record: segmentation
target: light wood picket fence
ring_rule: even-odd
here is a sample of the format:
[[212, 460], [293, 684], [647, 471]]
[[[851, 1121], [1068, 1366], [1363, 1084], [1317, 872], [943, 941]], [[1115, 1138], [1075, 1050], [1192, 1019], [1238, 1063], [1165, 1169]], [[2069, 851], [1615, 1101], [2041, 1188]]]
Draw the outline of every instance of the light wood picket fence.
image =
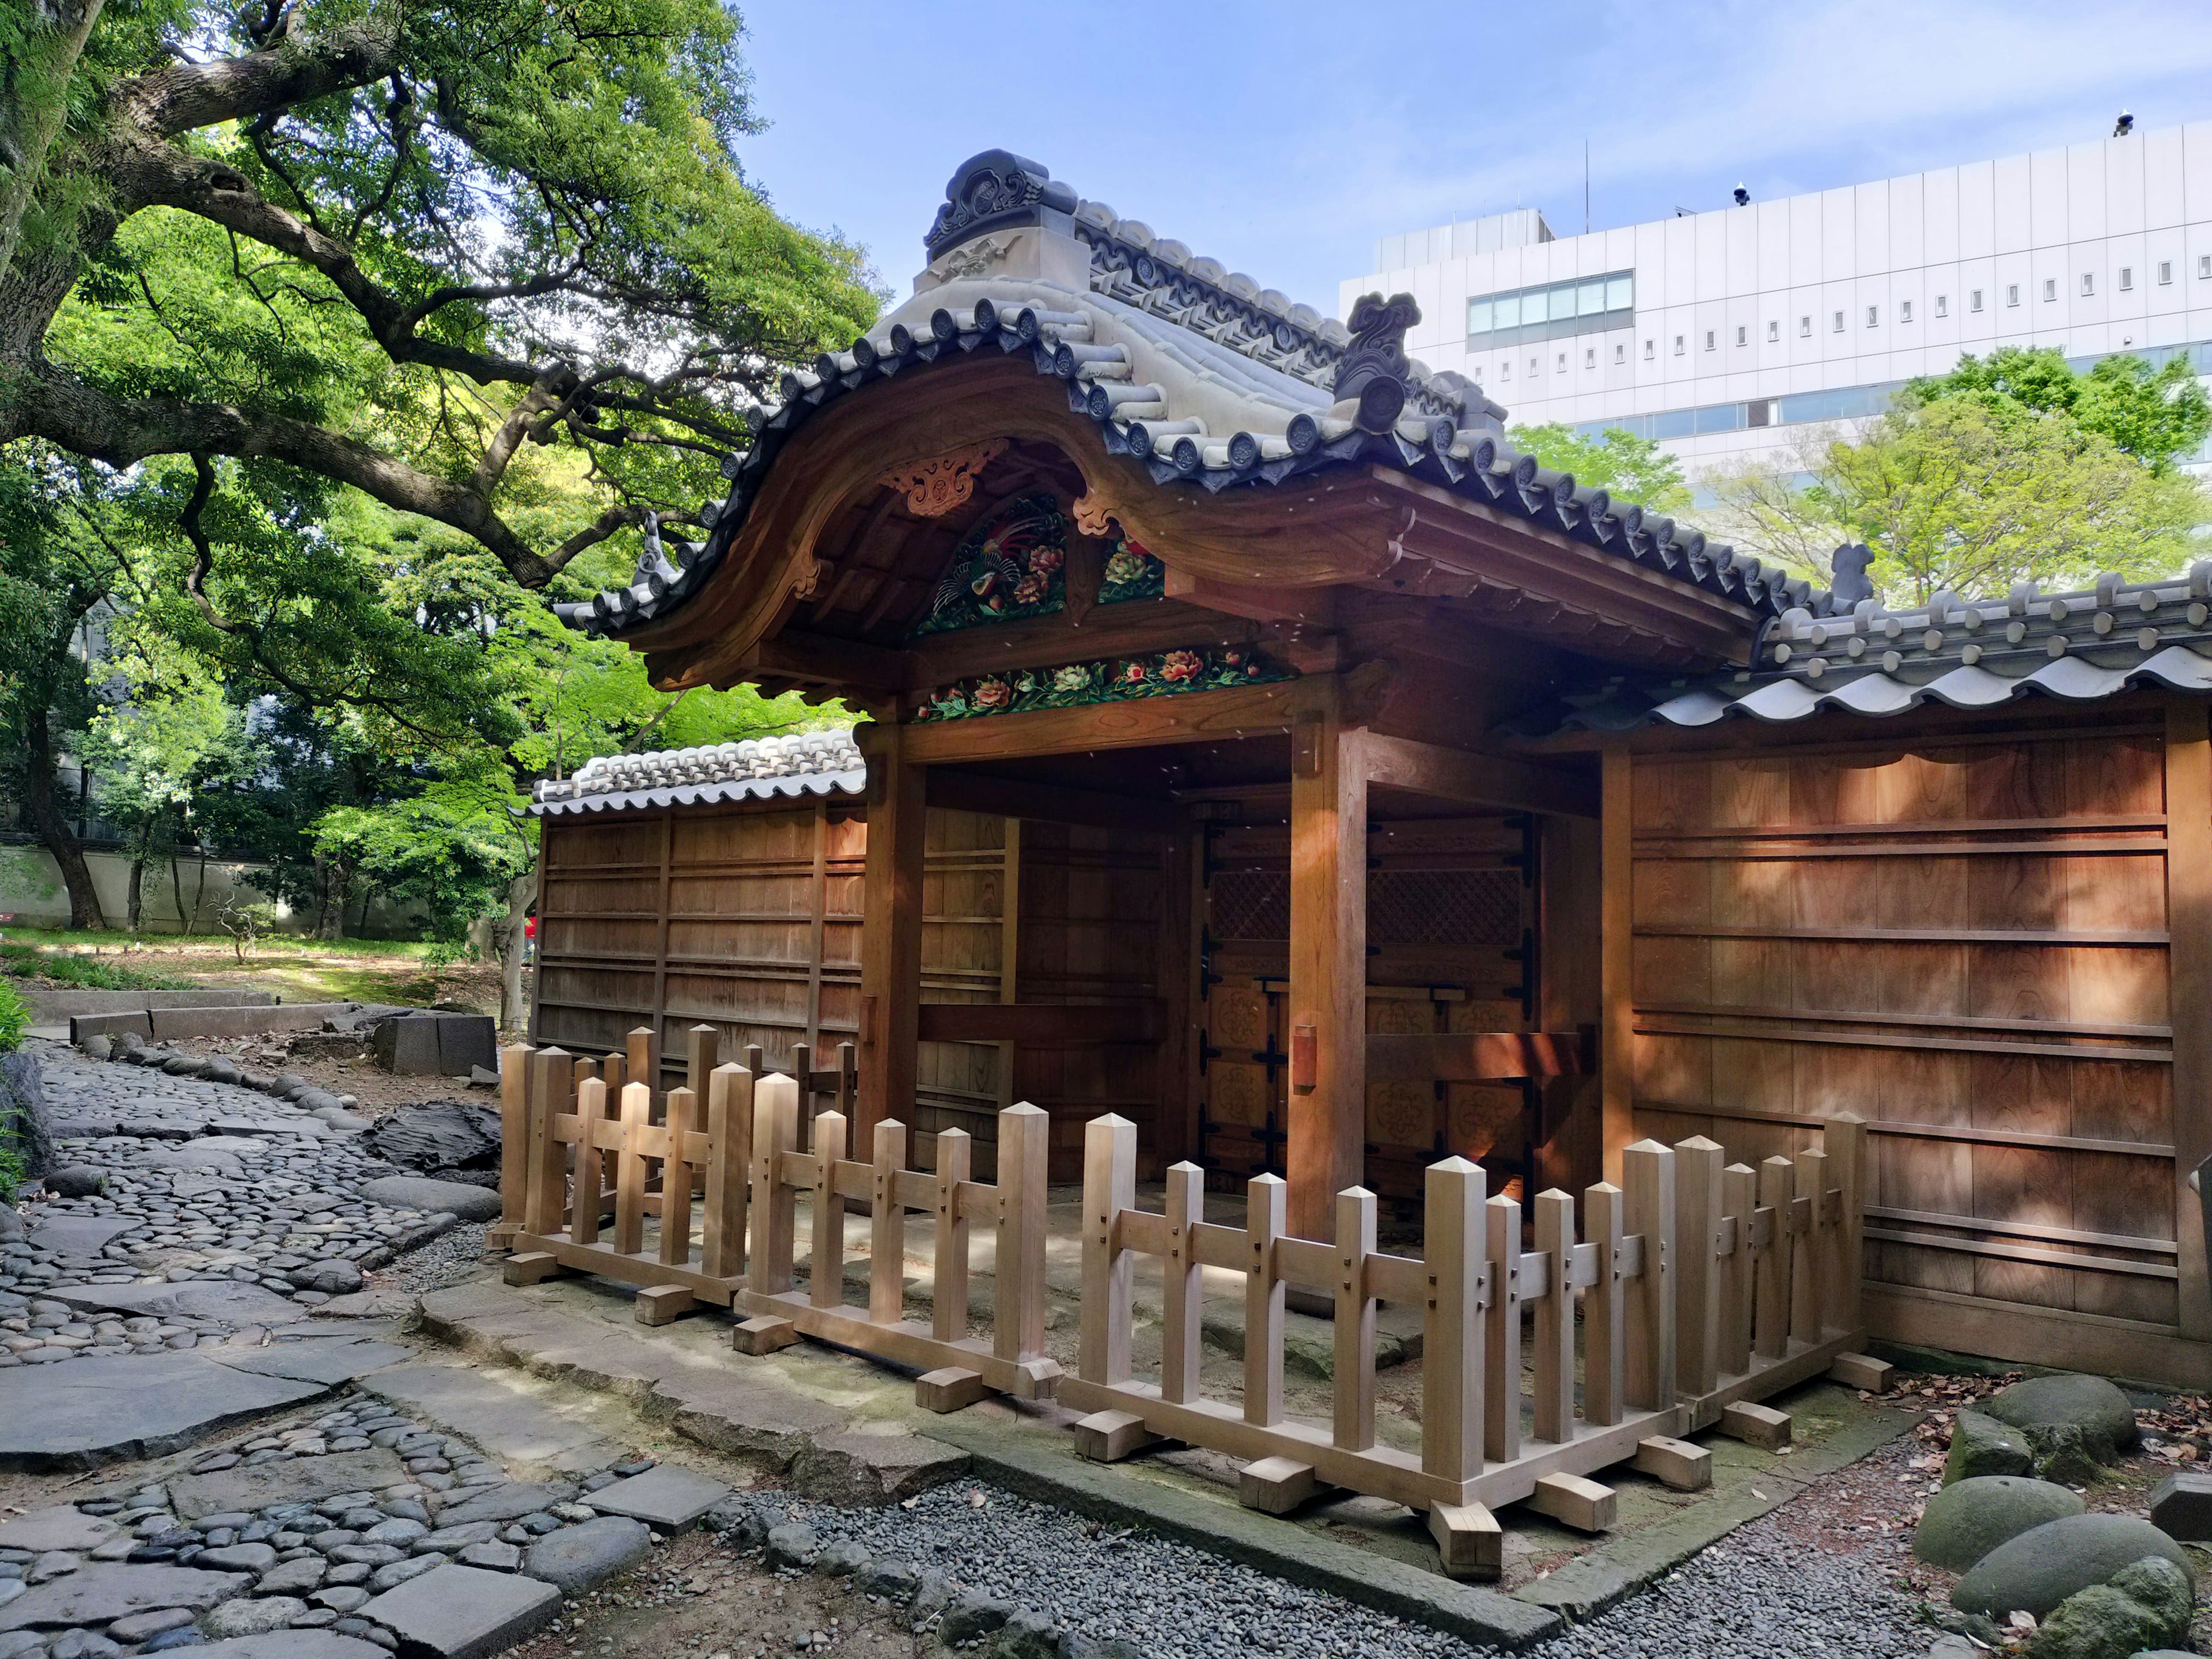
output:
[[[1427, 1510], [1449, 1566], [1477, 1574], [1496, 1569], [1491, 1506], [1521, 1500], [1590, 1530], [1611, 1524], [1610, 1493], [1580, 1478], [1627, 1460], [1679, 1485], [1702, 1485], [1708, 1455], [1674, 1438], [1737, 1411], [1747, 1436], [1760, 1432], [1751, 1403], [1822, 1373], [1863, 1341], [1858, 1312], [1865, 1128], [1852, 1116], [1829, 1121], [1822, 1146], [1748, 1169], [1701, 1137], [1669, 1148], [1647, 1139], [1626, 1150], [1623, 1186], [1593, 1185], [1581, 1201], [1554, 1189], [1533, 1199], [1533, 1250], [1524, 1250], [1521, 1202], [1487, 1194], [1485, 1171], [1463, 1158], [1446, 1158], [1426, 1170], [1424, 1252], [1419, 1259], [1376, 1250], [1376, 1198], [1358, 1188], [1338, 1195], [1333, 1241], [1285, 1234], [1285, 1183], [1270, 1175], [1249, 1182], [1243, 1228], [1203, 1221], [1204, 1170], [1187, 1162], [1168, 1170], [1163, 1212], [1136, 1207], [1134, 1126], [1114, 1115], [1091, 1122], [1086, 1138], [1079, 1362], [1055, 1397], [1089, 1416], [1079, 1427], [1089, 1455], [1111, 1459], [1160, 1437], [1247, 1459], [1245, 1502], [1285, 1510], [1325, 1484]], [[1419, 1451], [1381, 1443], [1376, 1428], [1375, 1337], [1378, 1300], [1425, 1309]], [[1287, 1417], [1283, 1404], [1285, 1291], [1292, 1285], [1334, 1300], [1334, 1420], [1325, 1424]], [[1210, 1400], [1200, 1392], [1200, 1287], [1208, 1267], [1241, 1275], [1245, 1320], [1242, 1401]], [[1158, 1258], [1164, 1270], [1163, 1355], [1157, 1382], [1133, 1375], [1132, 1267], [1136, 1254]], [[1533, 1401], [1523, 1390], [1523, 1310], [1533, 1326]]]
[[[970, 1137], [957, 1129], [939, 1132], [933, 1173], [907, 1169], [907, 1128], [895, 1121], [878, 1125], [866, 1162], [848, 1158], [846, 1112], [824, 1109], [805, 1123], [798, 1079], [717, 1060], [717, 1031], [703, 1025], [690, 1030], [687, 1084], [657, 1098], [647, 1081], [658, 1070], [650, 1032], [634, 1033], [628, 1053], [593, 1061], [552, 1048], [502, 1052], [502, 1220], [493, 1238], [513, 1251], [502, 1271], [509, 1284], [528, 1284], [566, 1270], [640, 1285], [639, 1319], [662, 1324], [703, 1301], [749, 1316], [736, 1329], [736, 1346], [760, 1353], [807, 1335], [925, 1370], [922, 1399], [950, 1408], [994, 1390], [1029, 1398], [1049, 1396], [1061, 1369], [1043, 1353], [1046, 1179], [1048, 1119], [1037, 1107], [1021, 1103], [1000, 1113], [997, 1182], [969, 1179]], [[937, 1224], [927, 1323], [905, 1316], [905, 1229], [908, 1211], [928, 1212]], [[971, 1336], [968, 1274], [972, 1223], [996, 1228], [996, 1264], [991, 1337]], [[871, 1218], [866, 1306], [845, 1302], [845, 1211], [854, 1203]], [[797, 1203], [811, 1203], [807, 1286], [794, 1289]], [[849, 1057], [836, 1069], [809, 1075], [809, 1087], [849, 1104]], [[657, 1245], [647, 1249], [647, 1216], [659, 1216]]]

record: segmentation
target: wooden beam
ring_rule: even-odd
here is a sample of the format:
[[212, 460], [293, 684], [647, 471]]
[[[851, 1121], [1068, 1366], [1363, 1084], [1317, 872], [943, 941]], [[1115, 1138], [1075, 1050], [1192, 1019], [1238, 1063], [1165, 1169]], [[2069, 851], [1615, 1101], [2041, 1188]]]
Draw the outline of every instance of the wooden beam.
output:
[[890, 695], [908, 688], [911, 670], [906, 653], [843, 637], [788, 628], [760, 641], [746, 656], [742, 670], [745, 678], [776, 677]]
[[1166, 568], [1164, 591], [1170, 600], [1186, 600], [1212, 611], [1263, 622], [1295, 622], [1326, 629], [1335, 626], [1336, 590], [1332, 587], [1291, 587], [1226, 582], [1188, 573], [1171, 565]]
[[1182, 820], [1174, 802], [1093, 791], [937, 766], [927, 773], [927, 798], [930, 806], [1098, 828], [1118, 828], [1173, 834]]
[[2212, 1152], [2212, 1023], [2204, 1017], [2212, 1005], [2212, 740], [2205, 703], [2191, 699], [2166, 705], [2165, 763], [2170, 1023], [2172, 1028], [2172, 1118], [2176, 1158], [2173, 1170], [2179, 1261], [2179, 1322], [2185, 1336], [2201, 1341], [2212, 1337], [2212, 1286], [2208, 1286], [2208, 1256], [2202, 1197], [2189, 1188], [2189, 1176]]
[[1474, 1082], [1527, 1078], [1541, 1079], [1579, 1075], [1595, 1070], [1595, 1032], [1564, 1032], [1430, 1034], [1368, 1034], [1365, 1039], [1368, 1083], [1431, 1082]]
[[1297, 681], [1162, 696], [1048, 710], [921, 723], [902, 727], [904, 751], [922, 764], [1004, 759], [1197, 741], [1223, 741], [1289, 729]]
[[1621, 1182], [1621, 1153], [1634, 1139], [1632, 1078], [1633, 1042], [1633, 860], [1631, 752], [1617, 743], [1601, 755], [1601, 1003], [1600, 1067], [1604, 1170], [1608, 1182]]
[[1332, 1237], [1336, 1194], [1359, 1183], [1364, 1168], [1366, 1072], [1365, 1036], [1367, 765], [1362, 749], [1368, 732], [1342, 724], [1340, 684], [1332, 679], [1301, 682], [1291, 744], [1290, 989], [1285, 1016], [1291, 1059], [1288, 1102], [1288, 1225], [1292, 1235], [1306, 1238]]
[[1115, 655], [1135, 655], [1185, 646], [1246, 642], [1258, 631], [1250, 621], [1171, 599], [1155, 602], [1096, 607], [1079, 624], [1065, 611], [1019, 621], [972, 627], [925, 637], [898, 654], [905, 659], [906, 684], [909, 689], [927, 689], [972, 675], [1066, 664]]
[[871, 1142], [876, 1125], [889, 1119], [906, 1120], [916, 1088], [923, 899], [926, 770], [908, 753], [902, 726], [869, 722], [854, 729], [867, 766], [867, 841], [863, 877], [860, 1019], [861, 1059], [854, 1132]]
[[1109, 1004], [921, 1003], [918, 1008], [918, 1037], [922, 1042], [1008, 1042], [1048, 1047], [1158, 1042], [1163, 1029], [1164, 1007], [1158, 999], [1147, 999]]
[[1600, 790], [1591, 779], [1561, 769], [1533, 765], [1522, 761], [1467, 751], [1408, 738], [1370, 733], [1361, 745], [1367, 762], [1369, 784], [1401, 788], [1437, 799], [1478, 806], [1591, 818], [1600, 817]]

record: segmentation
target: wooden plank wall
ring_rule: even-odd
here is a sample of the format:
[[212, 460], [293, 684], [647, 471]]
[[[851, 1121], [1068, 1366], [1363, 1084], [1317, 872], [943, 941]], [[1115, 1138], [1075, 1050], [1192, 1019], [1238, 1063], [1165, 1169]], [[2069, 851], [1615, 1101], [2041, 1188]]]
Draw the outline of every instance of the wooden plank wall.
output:
[[2172, 1335], [2179, 1328], [2163, 731], [2148, 725], [1926, 740], [1740, 754], [1638, 754], [1632, 762], [1635, 1130], [1668, 1142], [1706, 1133], [1743, 1158], [1790, 1153], [1812, 1138], [1807, 1125], [1844, 1109], [1870, 1120], [1873, 1171], [1865, 1259], [1877, 1334], [1887, 1307], [1901, 1335], [2021, 1357], [2023, 1343], [2051, 1364], [2111, 1355], [2115, 1334]]

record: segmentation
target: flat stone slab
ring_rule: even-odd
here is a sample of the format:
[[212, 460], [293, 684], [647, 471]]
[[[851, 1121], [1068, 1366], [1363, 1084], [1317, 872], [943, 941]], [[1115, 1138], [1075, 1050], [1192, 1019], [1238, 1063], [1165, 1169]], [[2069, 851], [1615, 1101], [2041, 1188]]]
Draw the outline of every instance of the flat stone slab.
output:
[[499, 1192], [491, 1188], [422, 1176], [398, 1176], [380, 1178], [363, 1183], [360, 1190], [364, 1198], [392, 1207], [453, 1212], [465, 1221], [495, 1220], [502, 1212]]
[[532, 1577], [544, 1580], [570, 1596], [579, 1595], [648, 1557], [652, 1551], [651, 1535], [645, 1524], [626, 1516], [605, 1516], [542, 1536], [526, 1550], [522, 1571]]
[[398, 1636], [402, 1652], [428, 1653], [443, 1659], [486, 1659], [529, 1636], [557, 1616], [562, 1595], [552, 1584], [526, 1577], [454, 1565], [441, 1565], [372, 1599], [357, 1615], [384, 1626]]
[[446, 1528], [467, 1525], [479, 1521], [507, 1522], [549, 1509], [554, 1504], [572, 1500], [575, 1488], [565, 1484], [511, 1482], [489, 1490], [484, 1494], [439, 1510], [440, 1526]]
[[214, 1319], [232, 1326], [285, 1324], [307, 1318], [308, 1310], [258, 1285], [230, 1280], [189, 1280], [177, 1283], [91, 1285], [47, 1290], [42, 1293], [82, 1310], [108, 1310], [170, 1319]]
[[660, 1465], [642, 1474], [617, 1482], [588, 1495], [589, 1505], [603, 1513], [630, 1516], [670, 1533], [688, 1528], [716, 1503], [729, 1496], [733, 1489], [720, 1480], [679, 1466]]
[[29, 1243], [64, 1255], [94, 1255], [114, 1239], [140, 1224], [137, 1218], [58, 1214], [47, 1216], [28, 1231]]
[[0, 1523], [0, 1549], [21, 1549], [41, 1553], [52, 1551], [85, 1553], [118, 1535], [123, 1529], [114, 1522], [87, 1515], [70, 1504], [37, 1510]]
[[222, 1659], [391, 1659], [386, 1649], [359, 1638], [315, 1629], [292, 1629], [229, 1638], [186, 1649], [197, 1659], [218, 1656]]
[[252, 1576], [146, 1564], [87, 1562], [75, 1572], [34, 1587], [0, 1609], [0, 1632], [104, 1625], [135, 1613], [173, 1607], [203, 1610], [248, 1588]]
[[622, 1458], [624, 1449], [599, 1431], [611, 1413], [602, 1402], [556, 1390], [539, 1380], [507, 1370], [477, 1370], [465, 1365], [418, 1363], [381, 1370], [362, 1384], [365, 1390], [422, 1420], [464, 1436], [506, 1464], [580, 1474], [600, 1469]]
[[210, 1351], [216, 1363], [252, 1373], [336, 1386], [412, 1358], [412, 1351], [395, 1345], [371, 1340], [353, 1341], [319, 1340], [282, 1342], [265, 1348]]
[[372, 1448], [318, 1456], [240, 1465], [210, 1474], [174, 1476], [167, 1483], [175, 1513], [189, 1522], [206, 1515], [254, 1511], [283, 1502], [310, 1502], [337, 1493], [381, 1490], [408, 1480], [402, 1460], [387, 1449]]
[[198, 1350], [149, 1355], [76, 1360], [64, 1364], [18, 1367], [0, 1375], [0, 1468], [39, 1471], [87, 1469], [119, 1460], [158, 1457], [181, 1450], [208, 1434], [248, 1418], [316, 1398], [326, 1391], [321, 1385], [289, 1378], [260, 1376], [216, 1364]]

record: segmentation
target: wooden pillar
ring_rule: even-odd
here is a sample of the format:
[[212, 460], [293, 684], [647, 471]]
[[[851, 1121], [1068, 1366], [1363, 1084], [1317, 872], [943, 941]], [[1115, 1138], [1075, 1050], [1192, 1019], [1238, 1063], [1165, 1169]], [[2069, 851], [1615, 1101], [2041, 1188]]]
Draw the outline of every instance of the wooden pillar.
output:
[[1362, 730], [1344, 726], [1334, 680], [1309, 681], [1292, 730], [1289, 996], [1288, 1222], [1292, 1235], [1314, 1240], [1331, 1237], [1338, 1193], [1360, 1184], [1364, 1170], [1365, 1098], [1366, 867], [1367, 781]]
[[1601, 756], [1600, 947], [1601, 1012], [1600, 1067], [1604, 1170], [1607, 1180], [1620, 1185], [1622, 1180], [1622, 1153], [1635, 1139], [1632, 1087], [1633, 1031], [1632, 845], [1631, 755], [1624, 746], [1607, 747]]
[[[1545, 814], [1539, 820], [1539, 1029], [1550, 1031], [1571, 1030], [1601, 1023], [1601, 828], [1597, 820]], [[1549, 1079], [1542, 1085], [1544, 1141], [1535, 1151], [1535, 1180], [1540, 1186], [1578, 1191], [1603, 1179], [1605, 1167], [1599, 1079], [1587, 1074]]]
[[902, 727], [883, 723], [860, 725], [854, 732], [866, 761], [867, 838], [863, 881], [860, 1008], [860, 1073], [855, 1135], [872, 1139], [876, 1124], [908, 1114], [916, 1085], [918, 1011], [921, 995], [926, 769], [904, 757]]
[[1161, 1157], [1174, 1160], [1202, 1158], [1197, 1055], [1200, 1024], [1204, 1015], [1200, 939], [1203, 836], [1201, 826], [1185, 817], [1162, 844], [1164, 885], [1158, 985], [1167, 1012], [1156, 1073]]
[[2208, 1255], [2201, 1197], [2187, 1183], [2191, 1174], [2212, 1152], [2212, 750], [2205, 703], [2196, 700], [2170, 703], [2166, 710], [2165, 760], [2167, 914], [2169, 934], [2169, 1021], [2172, 1032], [2172, 1091], [2179, 1325], [2185, 1337], [2212, 1340], [2212, 1289], [2208, 1289]]

